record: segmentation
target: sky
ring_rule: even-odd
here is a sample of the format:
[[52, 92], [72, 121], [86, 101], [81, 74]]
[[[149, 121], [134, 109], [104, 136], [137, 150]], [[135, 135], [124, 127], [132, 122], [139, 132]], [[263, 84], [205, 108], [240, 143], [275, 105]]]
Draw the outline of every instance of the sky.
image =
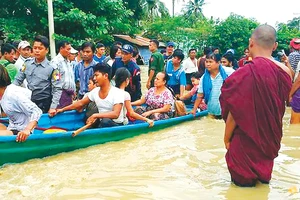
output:
[[[242, 0], [205, 0], [206, 5], [203, 6], [203, 13], [206, 18], [210, 18], [212, 15], [214, 19], [220, 18], [224, 20], [232, 13], [238, 14], [247, 18], [253, 18], [257, 20], [260, 24], [266, 23], [275, 27], [276, 23], [279, 22], [287, 23], [287, 21], [292, 19], [295, 17], [300, 17], [300, 0], [286, 0], [282, 1], [270, 0], [250, 0], [246, 1]], [[182, 0], [175, 0], [175, 13], [179, 14], [183, 6]], [[169, 10], [171, 14], [172, 11], [172, 0], [160, 0], [165, 3], [166, 6]], [[186, 2], [189, 0], [183, 0]]]

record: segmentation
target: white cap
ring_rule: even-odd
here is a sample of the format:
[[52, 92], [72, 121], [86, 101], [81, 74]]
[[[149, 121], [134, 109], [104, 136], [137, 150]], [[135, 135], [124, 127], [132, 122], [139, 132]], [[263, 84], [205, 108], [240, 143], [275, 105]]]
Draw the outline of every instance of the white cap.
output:
[[71, 50], [70, 53], [73, 54], [74, 54], [78, 53], [78, 51], [72, 47], [71, 46]]
[[23, 49], [27, 47], [31, 47], [29, 42], [25, 41], [21, 41], [18, 46], [18, 49], [21, 49], [19, 48]]

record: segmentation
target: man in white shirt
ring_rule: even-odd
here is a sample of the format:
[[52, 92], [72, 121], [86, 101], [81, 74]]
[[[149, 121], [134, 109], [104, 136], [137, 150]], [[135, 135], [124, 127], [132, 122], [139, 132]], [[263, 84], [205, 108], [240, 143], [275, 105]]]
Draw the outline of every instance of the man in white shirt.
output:
[[197, 50], [193, 48], [189, 50], [189, 57], [183, 61], [183, 65], [182, 63], [186, 76], [186, 81], [187, 85], [186, 86], [186, 90], [191, 90], [193, 86], [191, 80], [191, 76], [193, 73], [198, 71], [197, 64], [197, 60], [196, 56]]
[[98, 113], [95, 113], [87, 119], [86, 124], [93, 124], [93, 127], [97, 126], [98, 127], [109, 127], [123, 125], [124, 119], [123, 107], [124, 101], [124, 91], [111, 85], [110, 83], [111, 77], [111, 68], [108, 64], [102, 63], [98, 63], [93, 67], [94, 71], [94, 80], [97, 84], [98, 87], [94, 88], [87, 96], [80, 100], [68, 106], [61, 109], [57, 109], [56, 114], [62, 112], [69, 110], [78, 110], [82, 109], [86, 105], [87, 105], [91, 102], [95, 102], [98, 109]]

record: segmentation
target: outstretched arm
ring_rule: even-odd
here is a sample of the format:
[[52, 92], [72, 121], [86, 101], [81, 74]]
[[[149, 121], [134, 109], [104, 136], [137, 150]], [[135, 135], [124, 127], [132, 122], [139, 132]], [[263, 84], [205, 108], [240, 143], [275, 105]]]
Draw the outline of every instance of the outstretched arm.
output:
[[135, 113], [133, 109], [129, 100], [126, 100], [125, 102], [125, 106], [128, 113], [130, 117], [131, 117], [135, 119], [144, 121], [148, 123], [150, 128], [151, 127], [152, 127], [154, 122], [152, 122], [154, 121], [142, 116], [137, 113]]

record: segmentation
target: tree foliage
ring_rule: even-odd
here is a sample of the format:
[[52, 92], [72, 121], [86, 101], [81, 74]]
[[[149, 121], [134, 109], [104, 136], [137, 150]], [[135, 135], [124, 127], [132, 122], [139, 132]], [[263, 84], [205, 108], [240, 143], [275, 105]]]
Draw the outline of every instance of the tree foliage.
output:
[[[138, 19], [132, 17], [135, 13], [130, 9], [126, 8], [122, 0], [92, 0], [88, 1], [74, 0], [55, 0], [53, 3], [55, 31], [55, 38], [60, 39], [67, 39], [78, 46], [83, 40], [103, 41], [108, 42], [113, 40], [112, 34], [133, 34], [137, 32], [136, 22]], [[47, 5], [47, 1], [43, 0], [18, 0], [12, 1], [6, 0], [2, 0], [1, 4], [6, 6], [0, 6], [0, 14], [1, 12], [0, 24], [6, 34], [7, 40], [17, 40], [24, 39], [31, 40], [35, 34], [40, 34], [48, 36], [48, 26]]]
[[192, 18], [204, 17], [202, 8], [205, 4], [204, 0], [189, 0], [186, 5], [185, 5], [183, 9], [185, 17], [189, 19]]
[[226, 20], [222, 21], [214, 27], [208, 40], [208, 45], [212, 45], [213, 46], [218, 47], [221, 49], [221, 53], [226, 53], [224, 52], [228, 49], [233, 49], [238, 53], [237, 57], [241, 56], [240, 55], [239, 53], [242, 53], [244, 48], [248, 46], [249, 39], [253, 30], [259, 25], [259, 23], [252, 19], [248, 19], [241, 16], [235, 14], [231, 14]]
[[149, 21], [152, 22], [154, 18], [164, 18], [169, 16], [169, 11], [166, 7], [164, 3], [159, 0], [141, 0], [141, 4], [143, 9], [144, 16], [145, 21]]
[[208, 39], [209, 33], [212, 28], [212, 23], [204, 18], [197, 21], [196, 25], [186, 20], [185, 16], [175, 16], [177, 17], [160, 18], [156, 18], [153, 23], [149, 24], [145, 27], [145, 31], [144, 35], [150, 38], [156, 38], [163, 41], [173, 41], [178, 44], [178, 47], [187, 50], [192, 47], [195, 48], [201, 48], [203, 45], [203, 41], [206, 41]]
[[287, 52], [289, 52], [289, 44], [291, 40], [291, 39], [296, 38], [300, 38], [300, 31], [297, 31], [299, 30], [290, 26], [288, 25], [290, 24], [284, 24], [282, 23], [277, 26], [277, 29], [278, 27], [277, 34], [278, 50], [284, 50]]

